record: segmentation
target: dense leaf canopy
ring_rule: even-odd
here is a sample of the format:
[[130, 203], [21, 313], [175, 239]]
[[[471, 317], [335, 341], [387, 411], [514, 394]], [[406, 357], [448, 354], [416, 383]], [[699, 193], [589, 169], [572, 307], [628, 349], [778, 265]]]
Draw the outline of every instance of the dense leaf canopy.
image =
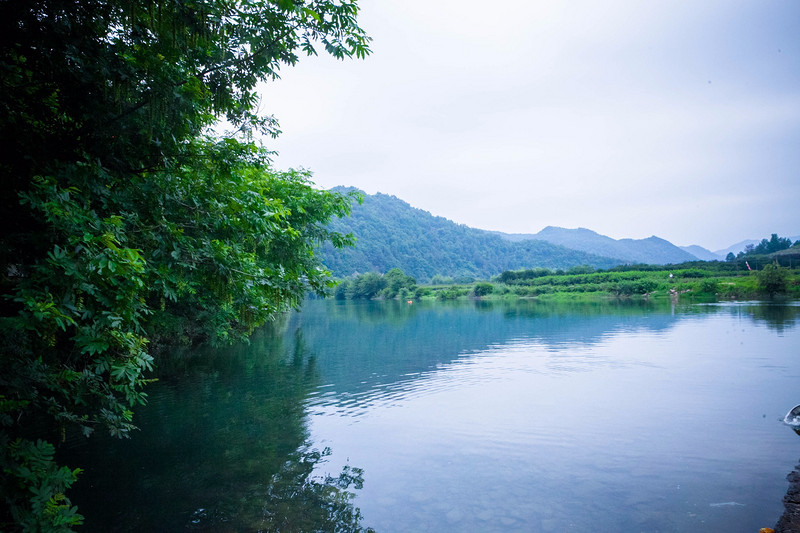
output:
[[[2, 144], [0, 210], [7, 220], [0, 241], [0, 350], [0, 461], [3, 471], [0, 529], [65, 530], [81, 520], [63, 493], [77, 474], [54, 466], [50, 442], [72, 430], [88, 434], [100, 426], [121, 437], [132, 429], [132, 406], [146, 400], [141, 388], [153, 363], [152, 344], [166, 340], [226, 342], [246, 335], [277, 312], [297, 303], [306, 290], [322, 290], [331, 282], [313, 252], [321, 241], [342, 247], [349, 239], [326, 229], [329, 219], [349, 212], [349, 196], [314, 190], [306, 172], [272, 170], [267, 152], [249, 141], [254, 133], [278, 134], [276, 120], [257, 114], [257, 83], [277, 77], [279, 69], [320, 48], [338, 58], [369, 54], [369, 39], [357, 23], [356, 1], [181, 0], [10, 0], [0, 3], [0, 140]], [[211, 134], [220, 117], [237, 131], [225, 139]]]

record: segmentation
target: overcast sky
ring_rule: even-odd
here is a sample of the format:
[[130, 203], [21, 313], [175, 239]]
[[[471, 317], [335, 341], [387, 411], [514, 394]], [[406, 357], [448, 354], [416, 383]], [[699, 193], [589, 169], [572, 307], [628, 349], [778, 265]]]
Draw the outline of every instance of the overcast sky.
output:
[[262, 91], [262, 110], [279, 118], [283, 135], [266, 146], [279, 152], [275, 166], [310, 169], [319, 188], [343, 185], [394, 195], [419, 208], [472, 227], [516, 233], [534, 233], [546, 226], [585, 227], [614, 238], [659, 236], [679, 245], [698, 244], [715, 251], [745, 239], [800, 234], [800, 0], [585, 1], [508, 0], [501, 3], [466, 0], [362, 0], [360, 22], [373, 38], [373, 54], [364, 61], [305, 58]]

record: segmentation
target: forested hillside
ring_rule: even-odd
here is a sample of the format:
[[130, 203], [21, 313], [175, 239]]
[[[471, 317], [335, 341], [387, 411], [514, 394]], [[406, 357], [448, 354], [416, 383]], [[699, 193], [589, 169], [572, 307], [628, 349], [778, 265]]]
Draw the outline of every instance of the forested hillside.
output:
[[413, 207], [396, 197], [379, 193], [375, 195], [366, 195], [363, 204], [354, 206], [351, 215], [346, 218], [334, 220], [328, 228], [334, 231], [352, 232], [356, 239], [356, 247], [337, 251], [329, 243], [322, 247], [322, 261], [338, 278], [373, 271], [384, 273], [396, 267], [421, 281], [427, 281], [437, 274], [448, 277], [470, 277], [487, 279], [506, 270], [537, 267], [556, 268], [567, 268], [578, 265], [591, 265], [598, 268], [606, 268], [621, 264], [620, 260], [568, 249], [542, 241], [512, 242], [490, 232], [461, 225]]

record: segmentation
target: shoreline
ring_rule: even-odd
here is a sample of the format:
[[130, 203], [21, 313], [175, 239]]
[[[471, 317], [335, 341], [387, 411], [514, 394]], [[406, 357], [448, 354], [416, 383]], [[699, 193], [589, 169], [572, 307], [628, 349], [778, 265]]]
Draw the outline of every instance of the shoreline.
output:
[[789, 482], [789, 486], [786, 494], [783, 499], [785, 509], [783, 514], [778, 521], [773, 530], [777, 533], [785, 533], [800, 532], [800, 463], [785, 477]]

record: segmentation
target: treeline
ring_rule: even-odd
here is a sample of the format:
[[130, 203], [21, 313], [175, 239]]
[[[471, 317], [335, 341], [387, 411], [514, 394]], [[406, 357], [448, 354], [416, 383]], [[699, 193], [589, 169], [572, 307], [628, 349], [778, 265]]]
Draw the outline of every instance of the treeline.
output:
[[426, 285], [419, 285], [415, 277], [405, 274], [401, 268], [396, 267], [383, 274], [372, 271], [362, 274], [357, 274], [339, 282], [333, 295], [338, 299], [414, 299], [431, 298], [444, 300], [471, 297], [479, 298], [512, 296], [531, 297], [560, 294], [595, 293], [621, 297], [664, 294], [674, 295], [685, 294], [712, 296], [724, 298], [739, 298], [781, 294], [800, 296], [799, 270], [791, 268], [800, 266], [800, 243], [791, 244], [791, 240], [774, 234], [768, 239], [763, 239], [760, 244], [750, 246], [737, 257], [730, 257], [725, 261], [692, 261], [674, 265], [618, 265], [602, 269], [588, 264], [575, 265], [565, 269], [541, 267], [503, 270], [499, 275], [480, 277], [464, 274], [453, 276], [434, 274]]
[[374, 272], [362, 274], [350, 279], [340, 281], [335, 290], [334, 297], [339, 300], [350, 299], [372, 299], [380, 297], [387, 299], [399, 298], [400, 299], [417, 298], [421, 296], [417, 293], [418, 289], [416, 279], [403, 273], [399, 268], [393, 268], [384, 275]]
[[494, 292], [494, 286], [488, 282], [480, 282], [474, 283], [473, 279], [462, 279], [460, 283], [448, 278], [437, 277], [438, 284], [419, 286], [415, 278], [404, 274], [400, 268], [394, 268], [385, 274], [370, 272], [358, 275], [352, 278], [339, 281], [333, 294], [335, 299], [342, 300], [396, 299], [405, 300], [432, 298], [443, 300], [455, 299], [465, 296], [484, 297]]
[[589, 266], [577, 266], [566, 271], [541, 268], [506, 271], [488, 281], [469, 281], [460, 283], [452, 279], [437, 278], [440, 284], [418, 285], [415, 279], [396, 268], [383, 275], [373, 272], [362, 274], [340, 282], [334, 294], [337, 299], [430, 299], [447, 300], [463, 298], [483, 298], [565, 296], [587, 295], [621, 297], [645, 296], [649, 297], [689, 295], [693, 297], [730, 299], [784, 295], [800, 298], [800, 268], [790, 269], [770, 262], [757, 271], [737, 270], [735, 265], [724, 262], [711, 262], [698, 265], [693, 262], [671, 268], [647, 265], [619, 267], [606, 270], [596, 270]]
[[[671, 290], [678, 291], [687, 290], [686, 280], [694, 281], [714, 276], [712, 272], [689, 268], [691, 269], [655, 270], [637, 270], [609, 271], [586, 273], [567, 273], [545, 272], [541, 269], [504, 272], [495, 280], [509, 287], [509, 292], [521, 296], [537, 296], [545, 294], [599, 292], [620, 296], [644, 295], [659, 290], [667, 292]], [[702, 292], [713, 293], [718, 289], [717, 284], [711, 283], [694, 287]]]
[[780, 238], [777, 234], [773, 233], [769, 239], [763, 238], [759, 244], [748, 244], [743, 251], [734, 256], [732, 252], [727, 255], [726, 261], [733, 261], [736, 259], [740, 259], [755, 256], [773, 254], [790, 248], [794, 246], [798, 248], [798, 253], [800, 256], [800, 239], [793, 243], [790, 238]]
[[795, 297], [800, 296], [800, 269], [783, 267], [775, 263], [768, 263], [757, 271], [736, 269], [735, 265], [722, 262], [703, 263], [709, 267], [680, 265], [687, 268], [666, 268], [649, 266], [629, 266], [588, 273], [570, 272], [555, 272], [544, 269], [532, 269], [504, 272], [492, 280], [500, 286], [494, 292], [513, 294], [526, 297], [560, 293], [603, 293], [618, 296], [651, 295], [661, 294], [674, 296], [688, 293], [725, 298], [741, 298], [784, 294]]

